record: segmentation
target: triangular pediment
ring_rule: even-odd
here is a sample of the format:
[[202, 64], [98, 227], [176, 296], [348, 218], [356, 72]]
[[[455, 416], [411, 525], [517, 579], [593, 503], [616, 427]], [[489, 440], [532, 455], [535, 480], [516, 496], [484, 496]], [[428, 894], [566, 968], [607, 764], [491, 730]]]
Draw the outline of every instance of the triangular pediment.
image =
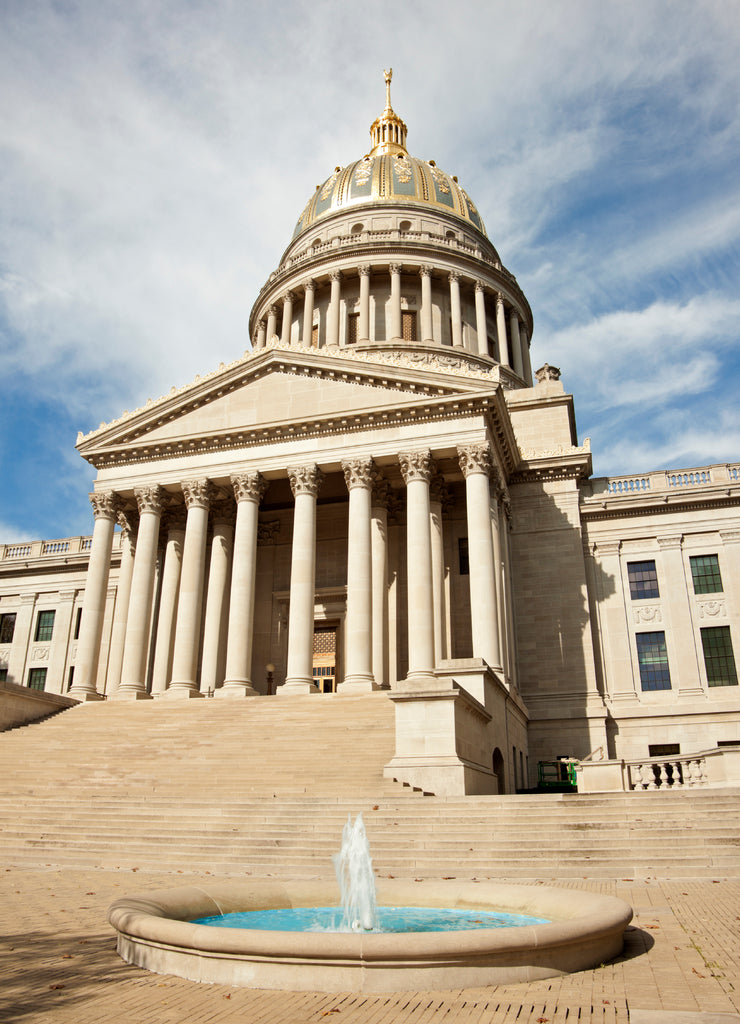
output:
[[411, 361], [387, 362], [327, 355], [307, 350], [266, 350], [233, 363], [132, 413], [126, 413], [120, 419], [78, 439], [78, 450], [94, 465], [100, 456], [128, 453], [185, 450], [193, 444], [237, 443], [240, 438], [271, 435], [283, 436], [305, 424], [331, 424], [345, 416], [387, 414], [389, 410], [408, 410], [421, 403], [495, 391], [497, 382], [480, 374], [474, 376], [415, 364]]

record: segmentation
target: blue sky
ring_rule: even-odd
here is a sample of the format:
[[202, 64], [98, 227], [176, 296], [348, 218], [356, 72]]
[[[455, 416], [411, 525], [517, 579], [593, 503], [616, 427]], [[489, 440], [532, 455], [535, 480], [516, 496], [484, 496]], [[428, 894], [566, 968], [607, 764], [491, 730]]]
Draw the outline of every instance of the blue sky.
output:
[[93, 522], [87, 497], [95, 472], [74, 452], [75, 437], [240, 355], [248, 347], [247, 324], [252, 302], [286, 246], [306, 198], [331, 171], [368, 151], [368, 126], [384, 105], [383, 68], [394, 67], [393, 104], [409, 126], [409, 150], [457, 175], [476, 203], [506, 266], [515, 273], [534, 311], [533, 365], [557, 364], [575, 398], [580, 437], [591, 436], [597, 476], [740, 460], [740, 415], [738, 411], [740, 296], [740, 9], [730, 0], [542, 0], [357, 4], [158, 0], [5, 0], [0, 6], [0, 460], [0, 541], [90, 533]]

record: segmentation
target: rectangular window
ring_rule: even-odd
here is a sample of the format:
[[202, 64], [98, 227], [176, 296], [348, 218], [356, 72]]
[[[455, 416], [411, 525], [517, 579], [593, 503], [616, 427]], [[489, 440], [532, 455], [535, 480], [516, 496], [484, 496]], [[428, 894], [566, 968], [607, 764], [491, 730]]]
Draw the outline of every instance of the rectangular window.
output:
[[315, 348], [319, 347], [319, 324], [314, 324], [312, 328], [311, 337], [311, 347]]
[[28, 688], [36, 690], [43, 691], [45, 687], [45, 683], [47, 670], [44, 666], [44, 668], [31, 668], [29, 671], [28, 684]]
[[656, 564], [654, 560], [646, 561], [627, 563], [631, 600], [652, 599], [660, 597], [656, 571]]
[[346, 344], [353, 345], [357, 343], [359, 330], [359, 313], [352, 313], [348, 315], [347, 330]]
[[41, 611], [38, 613], [36, 629], [34, 640], [38, 642], [47, 642], [51, 640], [53, 631], [55, 613], [52, 609], [51, 611]]
[[79, 639], [81, 625], [82, 611], [82, 607], [79, 607], [77, 610], [75, 622], [74, 639], [77, 640]]
[[74, 674], [74, 666], [70, 666], [69, 670], [67, 688], [68, 692], [72, 688], [73, 684]]
[[3, 683], [7, 681], [8, 669], [6, 668], [0, 668], [0, 683]]
[[670, 689], [671, 685], [665, 637], [665, 632], [636, 633], [636, 641], [642, 691], [652, 691]]
[[690, 556], [690, 564], [695, 594], [723, 592], [723, 588], [717, 554], [701, 556]]
[[700, 629], [708, 684], [710, 686], [737, 685], [738, 681], [730, 631], [730, 626], [720, 626]]
[[663, 744], [649, 744], [648, 750], [650, 757], [662, 757], [674, 755], [680, 755], [680, 744], [676, 743], [665, 743]]
[[458, 540], [459, 572], [461, 576], [469, 575], [469, 562], [468, 537], [461, 537]]
[[13, 639], [16, 620], [16, 613], [7, 613], [0, 616], [0, 644], [12, 643]]
[[401, 311], [402, 340], [412, 342], [417, 341], [417, 316], [416, 311]]

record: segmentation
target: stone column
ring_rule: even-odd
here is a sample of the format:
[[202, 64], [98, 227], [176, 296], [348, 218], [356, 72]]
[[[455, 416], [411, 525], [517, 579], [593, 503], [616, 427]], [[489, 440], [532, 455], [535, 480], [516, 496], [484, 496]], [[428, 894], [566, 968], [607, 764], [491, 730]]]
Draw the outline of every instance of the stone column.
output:
[[482, 356], [489, 356], [487, 331], [485, 297], [485, 287], [482, 281], [476, 280], [475, 288], [476, 324], [477, 336], [478, 354]]
[[433, 327], [432, 304], [431, 277], [431, 267], [425, 265], [420, 268], [419, 272], [421, 279], [421, 336], [423, 344], [433, 344]]
[[388, 482], [377, 469], [374, 475], [371, 503], [372, 615], [372, 671], [376, 687], [382, 689], [389, 689], [388, 672], [388, 597], [387, 504], [389, 488]]
[[358, 328], [358, 343], [369, 343], [369, 328], [370, 322], [369, 303], [370, 291], [369, 284], [371, 269], [370, 265], [363, 265], [358, 268], [360, 283], [360, 302]]
[[152, 676], [152, 693], [154, 697], [161, 696], [166, 690], [171, 676], [174, 630], [177, 612], [183, 549], [185, 534], [185, 518], [181, 511], [177, 514], [171, 513], [165, 516], [165, 525], [167, 529], [167, 539], [165, 549], [156, 637], [155, 655]]
[[390, 330], [388, 333], [388, 340], [398, 341], [402, 340], [401, 294], [401, 265], [392, 263], [389, 267], [391, 281], [390, 296]]
[[257, 331], [254, 349], [260, 350], [265, 348], [266, 340], [266, 327], [264, 319], [260, 319], [257, 323]]
[[95, 522], [83, 601], [79, 638], [77, 649], [73, 682], [69, 695], [83, 701], [102, 699], [96, 688], [98, 663], [107, 595], [114, 531], [118, 506], [117, 500], [112, 492], [90, 493]]
[[504, 563], [504, 554], [501, 539], [500, 499], [504, 492], [504, 483], [496, 469], [490, 479], [490, 517], [495, 577], [496, 598], [498, 611], [497, 624], [502, 666], [505, 676], [508, 671], [511, 679], [511, 669], [509, 657], [506, 611], [509, 604], [506, 593], [506, 571]]
[[527, 327], [523, 324], [520, 324], [520, 337], [522, 353], [522, 359], [525, 379], [531, 387], [533, 382]]
[[371, 545], [371, 491], [373, 475], [373, 460], [368, 458], [343, 461], [342, 466], [349, 495], [348, 552], [347, 576], [346, 639], [346, 672], [344, 680], [337, 689], [343, 692], [365, 692], [373, 689], [372, 657], [372, 568]]
[[138, 514], [131, 511], [120, 511], [118, 515], [118, 523], [121, 528], [121, 560], [116, 595], [108, 658], [108, 663], [104, 686], [105, 694], [110, 697], [120, 685], [134, 563], [138, 525]]
[[459, 282], [460, 275], [454, 271], [449, 273], [450, 293], [451, 323], [452, 331], [452, 343], [454, 347], [459, 348], [463, 347], [462, 321], [461, 309], [460, 290]]
[[287, 676], [284, 684], [277, 689], [280, 694], [319, 692], [312, 675], [315, 589], [316, 500], [323, 476], [316, 464], [287, 469], [295, 501], [291, 569], [288, 643]]
[[232, 565], [234, 526], [230, 503], [222, 502], [214, 509], [213, 528], [204, 625], [203, 648], [201, 663], [200, 690], [204, 695], [216, 691], [224, 679], [219, 670], [224, 668], [222, 639], [225, 635], [225, 619], [228, 609], [228, 597]]
[[159, 486], [135, 489], [139, 513], [139, 524], [128, 611], [124, 652], [120, 686], [112, 699], [146, 699], [150, 696], [146, 691], [146, 677], [160, 520], [163, 509], [162, 505], [163, 493]]
[[341, 280], [342, 276], [341, 271], [335, 270], [330, 273], [331, 286], [330, 301], [327, 316], [327, 326], [326, 343], [328, 348], [334, 349], [338, 347], [339, 341], [340, 308], [341, 296]]
[[293, 310], [294, 293], [288, 290], [283, 297], [283, 311], [282, 316], [281, 339], [281, 344], [290, 344], [291, 338], [291, 333]]
[[278, 307], [274, 304], [269, 307], [266, 333], [266, 337], [271, 343], [276, 333]]
[[510, 312], [509, 320], [510, 326], [511, 352], [514, 370], [518, 376], [523, 377], [523, 368], [521, 348], [521, 342], [519, 334], [519, 319], [516, 310], [512, 308]]
[[408, 670], [407, 683], [425, 685], [434, 673], [434, 620], [429, 486], [434, 470], [434, 464], [429, 451], [399, 453], [401, 470], [407, 489], [407, 555], [408, 597]]
[[436, 474], [431, 481], [430, 490], [430, 526], [432, 561], [434, 619], [434, 639], [435, 665], [447, 657], [446, 642], [445, 562], [442, 513], [443, 503], [448, 494], [442, 474]]
[[211, 485], [207, 479], [183, 481], [182, 486], [187, 512], [173, 656], [172, 679], [166, 695], [171, 698], [201, 697], [196, 680], [199, 653], [207, 536]]
[[314, 280], [309, 279], [304, 282], [304, 309], [303, 314], [302, 345], [310, 349], [312, 342], [313, 317], [314, 307], [314, 298], [316, 285]]
[[504, 365], [510, 365], [509, 349], [507, 338], [506, 321], [503, 296], [499, 291], [496, 300], [496, 312], [499, 358], [500, 363]]
[[472, 632], [473, 656], [484, 659], [490, 667], [501, 670], [501, 659], [498, 629], [498, 616], [493, 545], [490, 509], [490, 477], [493, 467], [489, 443], [485, 443], [458, 447], [460, 465], [466, 480], [466, 497], [469, 549], [471, 622]]
[[259, 504], [268, 484], [259, 472], [247, 472], [231, 477], [237, 508], [229, 615], [226, 667], [224, 686], [217, 691], [217, 697], [238, 697], [259, 695], [251, 680], [251, 673]]

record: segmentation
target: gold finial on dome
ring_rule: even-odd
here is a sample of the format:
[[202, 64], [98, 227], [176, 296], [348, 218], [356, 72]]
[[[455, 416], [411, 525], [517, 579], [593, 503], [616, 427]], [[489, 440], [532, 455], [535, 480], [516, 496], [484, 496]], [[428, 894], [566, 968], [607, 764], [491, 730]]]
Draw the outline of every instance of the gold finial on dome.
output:
[[383, 72], [386, 86], [386, 105], [382, 115], [373, 122], [370, 129], [372, 148], [369, 156], [375, 156], [386, 153], [392, 154], [407, 155], [406, 143], [407, 127], [403, 121], [396, 115], [391, 106], [390, 87], [393, 72], [392, 68]]

